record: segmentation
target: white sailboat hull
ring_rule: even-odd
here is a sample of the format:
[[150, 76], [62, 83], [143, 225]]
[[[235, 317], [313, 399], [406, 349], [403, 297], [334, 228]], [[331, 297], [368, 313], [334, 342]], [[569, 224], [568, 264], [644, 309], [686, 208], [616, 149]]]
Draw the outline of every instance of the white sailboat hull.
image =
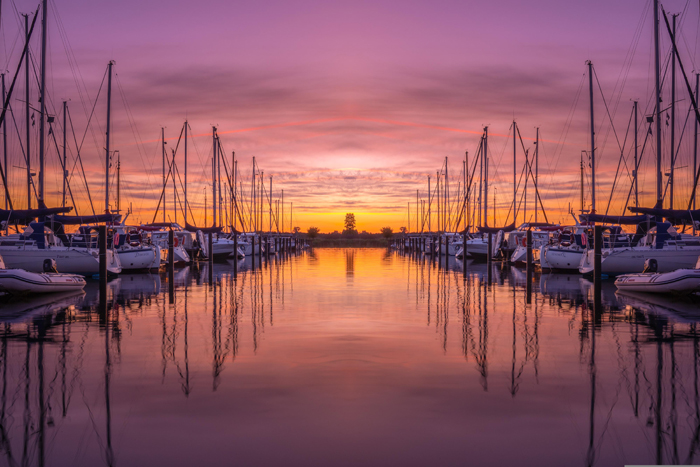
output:
[[[602, 251], [601, 264], [601, 273], [611, 276], [634, 273], [641, 273], [644, 268], [644, 264], [647, 259], [655, 259], [658, 264], [657, 272], [669, 272], [681, 269], [693, 269], [700, 255], [700, 247], [682, 247], [670, 249], [652, 249], [647, 247], [606, 249]], [[583, 256], [579, 272], [585, 274], [593, 272], [594, 262], [594, 250], [586, 250]]]
[[581, 249], [571, 249], [549, 245], [541, 247], [540, 262], [541, 270], [569, 271], [574, 272], [578, 272], [581, 262], [583, 256], [585, 251]]
[[[61, 247], [55, 247], [44, 249], [19, 247], [15, 248], [0, 248], [0, 254], [3, 258], [8, 269], [22, 269], [32, 272], [43, 272], [44, 259], [53, 259], [56, 263], [59, 272], [86, 275], [99, 274], [99, 252], [94, 249], [84, 249]], [[109, 248], [107, 254], [107, 271], [114, 274], [120, 273], [122, 269], [118, 256]]]
[[[155, 247], [133, 247], [135, 248], [121, 249], [117, 250], [117, 252], [123, 271], [136, 270], [142, 270], [154, 268], [158, 268], [160, 265], [160, 256]], [[153, 266], [157, 258], [158, 262], [156, 266]]]

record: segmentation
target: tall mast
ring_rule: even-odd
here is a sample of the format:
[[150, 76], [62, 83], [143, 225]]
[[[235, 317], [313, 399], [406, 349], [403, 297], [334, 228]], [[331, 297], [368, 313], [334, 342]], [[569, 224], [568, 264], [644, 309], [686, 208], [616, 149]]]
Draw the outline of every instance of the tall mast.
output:
[[29, 103], [30, 99], [29, 74], [29, 50], [28, 46], [29, 38], [29, 34], [28, 15], [24, 15], [25, 31], [25, 40], [27, 44], [27, 52], [25, 55], [25, 103], [26, 111], [25, 115], [26, 119], [25, 123], [26, 129], [26, 159], [27, 181], [27, 205], [28, 209], [31, 209], [31, 189], [32, 185], [31, 162], [31, 158], [30, 143], [31, 139], [30, 132], [30, 107]]
[[259, 187], [260, 185], [259, 192], [260, 196], [259, 197], [259, 211], [258, 211], [260, 231], [262, 232], [264, 229], [263, 215], [264, 195], [264, 171], [261, 172], [259, 179]]
[[166, 221], [166, 198], [165, 194], [166, 184], [166, 161], [165, 148], [164, 127], [162, 127], [162, 173], [163, 207], [163, 223], [167, 222]]
[[237, 162], [235, 159], [235, 152], [232, 152], [233, 164], [232, 162], [233, 170], [233, 185], [232, 189], [233, 203], [233, 221], [234, 229], [237, 229], [237, 215], [238, 211], [237, 202], [236, 188], [237, 184]]
[[584, 166], [583, 155], [585, 151], [581, 151], [580, 162], [580, 212], [583, 213], [584, 211], [584, 175]]
[[516, 144], [517, 124], [515, 120], [513, 120], [513, 126], [512, 124], [513, 134], [513, 208], [514, 224], [518, 223], [517, 222], [517, 185], [516, 174], [517, 170], [516, 163]]
[[432, 232], [431, 221], [431, 208], [432, 202], [431, 189], [431, 185], [430, 180], [431, 178], [429, 174], [428, 177], [428, 232]]
[[281, 219], [282, 233], [284, 233], [284, 191], [282, 188], [281, 193]]
[[46, 109], [45, 104], [45, 87], [46, 65], [47, 20], [47, 0], [42, 0], [42, 36], [41, 59], [40, 94], [40, 138], [39, 147], [39, 172], [38, 176], [39, 180], [38, 197], [38, 203], [40, 208], [45, 204], [44, 193], [44, 182], [45, 156], [44, 152], [45, 124], [46, 119], [45, 114]]
[[221, 183], [221, 146], [220, 139], [217, 134], [216, 155], [215, 153], [217, 172], [218, 193], [219, 211], [219, 222], [220, 227], [224, 219], [224, 215], [227, 211], [223, 208], [222, 204], [224, 193]]
[[290, 202], [290, 232], [293, 233], [293, 202]]
[[537, 127], [536, 130], [535, 155], [535, 177], [534, 179], [535, 197], [534, 201], [535, 205], [535, 222], [538, 222], [538, 204], [537, 200], [538, 196], [538, 176], [539, 154], [539, 127]]
[[175, 172], [175, 150], [171, 149], [172, 153], [172, 157], [171, 170], [170, 169], [173, 186], [173, 204], [174, 210], [173, 208], [174, 213], [173, 222], [177, 223], [177, 200]]
[[213, 202], [213, 221], [212, 226], [215, 227], [218, 225], [217, 222], [217, 171], [216, 165], [217, 144], [216, 127], [213, 127], [212, 133], [213, 143], [212, 171], [212, 190], [213, 196], [212, 198]]
[[525, 149], [525, 171], [524, 188], [523, 211], [523, 222], [528, 222], [527, 212], [528, 210], [527, 196], [528, 192], [528, 186], [530, 171], [529, 173], [530, 164], [529, 155], [529, 151]]
[[[5, 183], [7, 184], [9, 180], [7, 161], [7, 138], [6, 123], [6, 119], [4, 119], [2, 124], [3, 138], [3, 154], [4, 162], [3, 166], [5, 171]], [[6, 99], [5, 74], [3, 72], [0, 76], [1, 76], [2, 86], [2, 98], [4, 103]], [[9, 189], [6, 185], [5, 190], [6, 195], [5, 198], [5, 209], [7, 210], [9, 207], [9, 201], [7, 193], [9, 193]]]
[[483, 156], [484, 166], [484, 226], [488, 226], [488, 167], [488, 127], [485, 127], [484, 130]]
[[593, 69], [592, 62], [588, 60], [589, 76], [589, 86], [590, 108], [590, 119], [591, 141], [591, 188], [592, 192], [591, 199], [591, 212], [596, 213], [596, 195], [595, 172], [596, 174], [595, 165], [595, 140], [594, 117], [593, 87]]
[[418, 233], [420, 229], [419, 224], [420, 215], [419, 210], [419, 204], [420, 206], [419, 197], [419, 191], [417, 188], [416, 193], [416, 233]]
[[270, 189], [268, 198], [269, 202], [269, 231], [271, 234], [272, 230], [272, 220], [273, 216], [272, 203], [272, 184], [273, 176], [270, 176]]
[[253, 228], [253, 232], [257, 232], [257, 220], [256, 197], [256, 188], [255, 179], [256, 175], [255, 166], [255, 158], [253, 155], [252, 183], [252, 202], [251, 217], [251, 221]]
[[188, 172], [187, 174], [188, 166], [188, 121], [186, 120], [184, 124], [185, 128], [184, 129], [185, 133], [184, 142], [184, 211], [185, 209], [184, 217], [185, 225], [187, 224], [188, 206], [188, 198], [187, 194], [188, 186]]
[[468, 151], [465, 151], [465, 158], [464, 189], [464, 210], [465, 214], [464, 225], [465, 231], [469, 226], [469, 196], [470, 190], [468, 186], [468, 170], [469, 166], [468, 159]]
[[656, 163], [656, 197], [657, 201], [662, 199], [662, 170], [661, 165], [662, 161], [661, 132], [661, 93], [659, 72], [660, 68], [659, 47], [660, 49], [659, 38], [659, 5], [658, 0], [653, 0], [654, 14], [654, 30], [655, 76], [656, 114], [656, 154], [657, 158]]
[[437, 222], [437, 231], [440, 232], [442, 228], [442, 211], [440, 201], [440, 194], [441, 190], [440, 186], [441, 172], [437, 170], [436, 177], [437, 204], [438, 217]]
[[[693, 163], [693, 173], [696, 174], [697, 172], [697, 159], [698, 137], [698, 121], [697, 116], [694, 122], [694, 140]], [[698, 98], [700, 95], [700, 73], [696, 73], [696, 81], [695, 98], [697, 104]], [[696, 196], [694, 190], [693, 195], [693, 209], [696, 210]]]
[[482, 226], [482, 222], [481, 218], [482, 214], [482, 196], [483, 192], [484, 170], [483, 145], [484, 137], [482, 133], [480, 143], [479, 154], [478, 154], [480, 166], [479, 179], [478, 197], [475, 197], [475, 206], [478, 201], [478, 217], [477, 222], [479, 226]]
[[449, 197], [449, 189], [448, 166], [448, 159], [449, 158], [445, 157], [445, 168], [444, 191], [443, 208], [444, 212], [443, 219], [443, 232], [447, 231], [449, 227], [449, 218], [448, 220], [449, 213], [448, 209]]
[[111, 91], [112, 71], [113, 61], [108, 62], [108, 79], [107, 102], [107, 111], [106, 134], [106, 142], [105, 165], [106, 169], [105, 174], [105, 213], [109, 213], [109, 178], [110, 158], [110, 154], [111, 112]]
[[[673, 210], [674, 204], [674, 186], [675, 182], [674, 177], [675, 155], [676, 154], [675, 147], [675, 93], [676, 71], [676, 57], [675, 50], [672, 49], [671, 89], [671, 131], [670, 154], [671, 162], [669, 178], [669, 208]], [[676, 25], [677, 13], [672, 16], [672, 25], [673, 37], [676, 38]], [[673, 48], [675, 48], [675, 39], [673, 42]]]
[[120, 154], [118, 151], [114, 151], [117, 157], [117, 164], [116, 168], [117, 174], [117, 195], [116, 212], [120, 214], [121, 214], [120, 199]]
[[[65, 207], [66, 202], [67, 174], [67, 152], [66, 154], [67, 142], [66, 134], [67, 128], [67, 101], [63, 101], [63, 162], [62, 167], [63, 171], [62, 178], [62, 207]], [[3, 90], [4, 88], [4, 80], [3, 82]]]
[[[633, 175], [635, 194], [635, 207], [639, 207], [638, 190], [638, 101], [634, 100], [634, 168]], [[697, 144], [697, 129], [696, 127], [695, 138]], [[696, 121], [696, 125], [697, 127], [697, 119]]]

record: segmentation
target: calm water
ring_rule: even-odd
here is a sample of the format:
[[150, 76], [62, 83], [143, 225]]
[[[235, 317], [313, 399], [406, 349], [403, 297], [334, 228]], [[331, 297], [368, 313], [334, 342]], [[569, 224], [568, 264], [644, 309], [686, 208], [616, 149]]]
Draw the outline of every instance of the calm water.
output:
[[249, 261], [233, 282], [231, 263], [176, 270], [172, 296], [167, 275], [124, 275], [109, 284], [106, 312], [100, 310], [97, 284], [90, 284], [84, 295], [0, 304], [0, 464], [65, 466], [326, 465], [609, 465], [699, 462], [700, 417], [698, 305], [690, 302], [615, 296], [615, 286], [605, 285], [602, 308], [594, 310], [591, 283], [575, 275], [536, 275], [528, 300], [525, 271], [494, 264], [490, 285], [486, 265], [470, 264], [467, 282], [462, 279], [460, 262], [451, 263], [447, 272], [431, 262], [377, 249], [355, 250], [327, 249], [283, 259], [251, 272]]

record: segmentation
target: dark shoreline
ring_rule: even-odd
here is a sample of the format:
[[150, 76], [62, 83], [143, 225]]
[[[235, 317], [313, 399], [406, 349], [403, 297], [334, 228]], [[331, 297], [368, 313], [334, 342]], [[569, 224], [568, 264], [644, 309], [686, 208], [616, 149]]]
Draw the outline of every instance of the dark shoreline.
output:
[[383, 238], [375, 239], [332, 239], [316, 238], [310, 242], [310, 246], [314, 248], [387, 248], [389, 244], [389, 241]]

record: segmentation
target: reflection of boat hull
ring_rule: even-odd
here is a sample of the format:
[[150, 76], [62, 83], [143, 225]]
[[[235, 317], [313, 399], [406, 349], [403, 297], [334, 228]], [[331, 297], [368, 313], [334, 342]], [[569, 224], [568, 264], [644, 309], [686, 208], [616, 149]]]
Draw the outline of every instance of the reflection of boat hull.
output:
[[20, 269], [0, 269], [0, 289], [13, 294], [51, 293], [82, 290], [85, 286], [86, 282], [83, 276], [70, 274], [42, 273], [36, 273], [27, 271]]
[[680, 269], [675, 271], [666, 273], [645, 273], [621, 275], [616, 279], [615, 284], [619, 290], [627, 290], [635, 292], [676, 294], [689, 294], [700, 290], [700, 269]]
[[81, 303], [85, 295], [83, 291], [74, 291], [48, 295], [43, 295], [39, 297], [30, 299], [4, 301], [0, 307], [0, 322], [5, 323], [22, 322], [34, 316], [39, 316], [61, 311], [71, 306], [77, 305]]
[[616, 298], [621, 305], [629, 306], [640, 311], [670, 318], [678, 322], [695, 323], [700, 322], [700, 302], [696, 299], [688, 297], [666, 297], [659, 295], [648, 294], [623, 290], [619, 290], [616, 294]]

